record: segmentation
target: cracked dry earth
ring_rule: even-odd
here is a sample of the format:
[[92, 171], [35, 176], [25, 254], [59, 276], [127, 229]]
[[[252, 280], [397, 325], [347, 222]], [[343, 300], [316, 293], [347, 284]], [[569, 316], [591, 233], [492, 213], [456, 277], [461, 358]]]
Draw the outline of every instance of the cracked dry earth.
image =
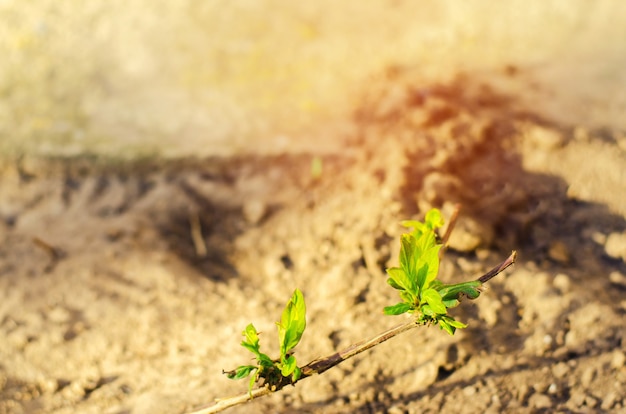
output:
[[273, 355], [277, 342], [274, 324], [295, 287], [302, 289], [307, 303], [308, 326], [296, 355], [302, 364], [379, 333], [403, 320], [382, 315], [381, 308], [397, 301], [396, 292], [385, 284], [384, 268], [396, 264], [401, 220], [420, 216], [433, 205], [449, 214], [454, 204], [462, 203], [462, 212], [441, 269], [441, 279], [454, 283], [479, 276], [516, 249], [520, 255], [516, 266], [490, 282], [479, 300], [465, 302], [451, 313], [470, 327], [451, 337], [434, 327], [415, 329], [284, 391], [233, 409], [229, 412], [371, 413], [500, 412], [623, 412], [626, 408], [626, 264], [625, 138], [622, 131], [596, 131], [552, 122], [481, 81], [465, 77], [443, 84], [422, 85], [410, 76], [398, 73], [370, 87], [355, 115], [341, 151], [322, 156], [322, 176], [311, 174], [312, 153], [238, 157], [120, 162], [95, 158], [11, 160], [2, 167], [0, 184], [0, 413], [184, 413], [219, 398], [245, 392], [247, 383], [229, 381], [220, 372], [248, 362], [250, 356], [239, 346], [241, 330], [252, 321], [262, 333], [262, 349]]

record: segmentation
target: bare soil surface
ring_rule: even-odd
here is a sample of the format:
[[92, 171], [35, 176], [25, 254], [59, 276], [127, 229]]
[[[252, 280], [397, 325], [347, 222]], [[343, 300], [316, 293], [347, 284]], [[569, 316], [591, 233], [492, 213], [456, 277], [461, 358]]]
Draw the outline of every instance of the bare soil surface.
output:
[[415, 75], [396, 68], [373, 80], [364, 91], [347, 130], [324, 132], [341, 143], [336, 151], [322, 155], [322, 175], [312, 174], [313, 152], [118, 162], [101, 158], [47, 158], [25, 157], [3, 164], [0, 179], [0, 413], [184, 413], [219, 398], [245, 392], [247, 383], [230, 381], [220, 372], [249, 362], [249, 353], [239, 346], [241, 330], [251, 321], [262, 333], [262, 349], [274, 356], [277, 342], [274, 323], [296, 286], [303, 291], [308, 307], [308, 326], [296, 355], [302, 364], [377, 334], [405, 319], [382, 315], [382, 307], [397, 302], [396, 292], [387, 286], [384, 269], [397, 263], [401, 219], [420, 218], [433, 205], [448, 214], [456, 202], [463, 208], [440, 273], [443, 281], [456, 282], [476, 278], [516, 249], [520, 257], [515, 267], [491, 281], [479, 300], [465, 302], [451, 313], [470, 326], [451, 337], [437, 328], [418, 328], [281, 392], [236, 408], [232, 412], [368, 413], [503, 412], [623, 412], [626, 408], [626, 137], [623, 131], [608, 129], [589, 130], [580, 125], [558, 123], [523, 99], [498, 87], [509, 77], [523, 76], [511, 67], [495, 83], [493, 74], [460, 76], [445, 83], [424, 83]]

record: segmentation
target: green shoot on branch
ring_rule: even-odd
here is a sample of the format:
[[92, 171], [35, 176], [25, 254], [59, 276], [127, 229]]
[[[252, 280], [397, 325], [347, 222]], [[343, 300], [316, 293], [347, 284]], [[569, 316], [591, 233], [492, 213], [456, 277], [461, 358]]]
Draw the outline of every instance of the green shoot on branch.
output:
[[[250, 376], [248, 394], [219, 400], [216, 404], [193, 412], [192, 414], [203, 414], [216, 413], [233, 406], [276, 391], [315, 374], [320, 374], [348, 359], [417, 326], [424, 325], [438, 325], [451, 335], [467, 326], [448, 315], [447, 309], [458, 306], [463, 296], [475, 300], [480, 294], [482, 285], [512, 265], [516, 259], [516, 251], [512, 252], [508, 258], [478, 279], [456, 284], [445, 284], [437, 279], [441, 255], [458, 213], [458, 207], [454, 212], [443, 239], [438, 238], [437, 230], [445, 224], [439, 209], [432, 209], [426, 214], [424, 222], [412, 220], [403, 222], [404, 226], [413, 229], [400, 237], [401, 246], [398, 267], [387, 268], [388, 284], [398, 291], [401, 301], [394, 305], [385, 307], [383, 311], [388, 315], [410, 314], [414, 316], [410, 321], [393, 327], [366, 340], [361, 341], [331, 355], [318, 358], [299, 368], [292, 351], [300, 341], [306, 326], [306, 307], [302, 293], [297, 288], [283, 311], [281, 321], [277, 322], [279, 341], [279, 358], [273, 359], [260, 351], [259, 334], [253, 325], [249, 324], [243, 332], [244, 339], [240, 344], [254, 354], [257, 365], [243, 365], [231, 371], [224, 372], [230, 379], [241, 379]], [[253, 390], [254, 384], [263, 380], [258, 388]]]
[[276, 323], [278, 328], [280, 355], [279, 360], [274, 360], [260, 351], [258, 332], [252, 324], [248, 325], [243, 332], [244, 339], [240, 344], [253, 353], [257, 359], [258, 365], [243, 365], [231, 371], [223, 372], [231, 379], [242, 379], [252, 374], [249, 384], [249, 392], [251, 392], [254, 385], [260, 378], [264, 378], [264, 383], [273, 389], [281, 388], [287, 383], [294, 383], [301, 377], [301, 371], [296, 362], [296, 358], [291, 351], [299, 342], [306, 327], [306, 309], [304, 299], [300, 290], [296, 289], [283, 311], [281, 321]]
[[405, 221], [401, 223], [406, 227], [410, 227], [414, 230], [401, 236], [401, 247], [399, 259], [400, 267], [387, 268], [388, 284], [398, 291], [402, 301], [394, 305], [385, 307], [383, 312], [388, 315], [397, 315], [409, 312], [415, 315], [417, 324], [437, 324], [452, 336], [457, 328], [465, 328], [466, 325], [447, 315], [447, 309], [458, 305], [463, 295], [471, 299], [477, 298], [480, 294], [479, 287], [483, 284], [479, 281], [471, 281], [450, 285], [444, 284], [437, 279], [439, 269], [440, 257], [439, 252], [443, 245], [439, 239], [437, 229], [443, 226], [444, 221], [439, 210], [433, 209], [426, 214], [424, 222], [414, 221]]

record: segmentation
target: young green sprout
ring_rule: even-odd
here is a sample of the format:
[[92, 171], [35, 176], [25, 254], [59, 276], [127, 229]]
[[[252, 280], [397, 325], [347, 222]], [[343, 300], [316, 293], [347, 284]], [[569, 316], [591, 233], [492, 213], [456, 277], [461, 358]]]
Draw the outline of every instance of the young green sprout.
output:
[[231, 379], [242, 379], [252, 374], [249, 384], [249, 392], [251, 392], [254, 385], [260, 378], [264, 379], [264, 384], [274, 391], [289, 383], [295, 383], [301, 377], [301, 369], [297, 366], [295, 357], [291, 351], [299, 342], [306, 327], [306, 309], [304, 299], [300, 290], [296, 289], [283, 311], [281, 321], [276, 323], [278, 328], [280, 352], [280, 359], [274, 360], [260, 351], [260, 347], [258, 333], [253, 324], [249, 324], [243, 332], [244, 340], [240, 344], [254, 354], [257, 360], [258, 365], [245, 365], [224, 373]]
[[[260, 351], [259, 335], [254, 325], [249, 324], [243, 332], [244, 339], [241, 345], [253, 353], [257, 361], [257, 365], [243, 365], [231, 371], [224, 372], [230, 379], [240, 379], [250, 376], [248, 394], [221, 400], [207, 408], [196, 411], [191, 414], [203, 414], [214, 413], [275, 391], [315, 374], [320, 374], [344, 361], [416, 326], [437, 324], [452, 336], [458, 328], [467, 327], [447, 314], [448, 309], [458, 306], [462, 297], [475, 299], [481, 294], [480, 287], [514, 263], [516, 258], [515, 251], [504, 261], [476, 280], [455, 284], [445, 284], [438, 280], [440, 252], [444, 246], [437, 233], [437, 229], [443, 226], [444, 221], [439, 210], [433, 209], [426, 214], [424, 222], [406, 221], [401, 224], [413, 230], [402, 235], [399, 266], [387, 269], [388, 284], [398, 291], [401, 301], [397, 304], [385, 307], [383, 311], [388, 315], [396, 315], [407, 313], [414, 315], [411, 321], [393, 327], [375, 336], [328, 356], [316, 359], [298, 368], [293, 350], [299, 342], [306, 327], [306, 307], [302, 293], [297, 288], [284, 309], [278, 326], [279, 346], [279, 357], [275, 360]], [[456, 211], [444, 236], [444, 243], [451, 230], [456, 216]], [[262, 379], [261, 386], [253, 390], [254, 385]]]
[[439, 210], [433, 209], [426, 214], [424, 222], [414, 221], [405, 221], [401, 223], [406, 227], [412, 227], [414, 231], [401, 235], [400, 267], [387, 268], [388, 284], [398, 291], [402, 301], [394, 305], [385, 307], [383, 311], [388, 315], [397, 315], [409, 312], [415, 315], [417, 324], [437, 324], [452, 336], [457, 328], [465, 328], [466, 325], [447, 315], [447, 309], [458, 306], [461, 296], [466, 296], [471, 299], [477, 298], [480, 294], [479, 287], [483, 284], [479, 281], [470, 281], [457, 284], [447, 285], [437, 280], [440, 260], [439, 255], [440, 250], [443, 246], [437, 235], [436, 230], [444, 225], [444, 221]]

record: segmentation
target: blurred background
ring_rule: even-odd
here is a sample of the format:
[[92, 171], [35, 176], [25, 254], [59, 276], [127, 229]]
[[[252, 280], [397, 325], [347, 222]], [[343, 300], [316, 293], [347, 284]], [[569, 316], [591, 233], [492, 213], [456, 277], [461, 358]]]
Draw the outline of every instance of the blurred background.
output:
[[341, 127], [368, 81], [393, 67], [410, 67], [426, 79], [446, 78], [459, 71], [488, 73], [506, 68], [524, 73], [524, 83], [518, 88], [544, 92], [530, 96], [533, 106], [544, 106], [546, 112], [564, 121], [571, 119], [594, 126], [626, 127], [626, 3], [620, 0], [593, 2], [579, 0], [515, 1], [416, 1], [400, 0], [290, 2], [275, 0], [200, 1], [196, 0], [96, 0], [81, 2], [69, 0], [0, 0], [0, 153], [8, 157], [23, 154], [72, 156], [87, 153], [126, 158], [222, 155], [245, 152], [277, 152], [332, 148], [337, 144], [336, 134], [321, 132]]

